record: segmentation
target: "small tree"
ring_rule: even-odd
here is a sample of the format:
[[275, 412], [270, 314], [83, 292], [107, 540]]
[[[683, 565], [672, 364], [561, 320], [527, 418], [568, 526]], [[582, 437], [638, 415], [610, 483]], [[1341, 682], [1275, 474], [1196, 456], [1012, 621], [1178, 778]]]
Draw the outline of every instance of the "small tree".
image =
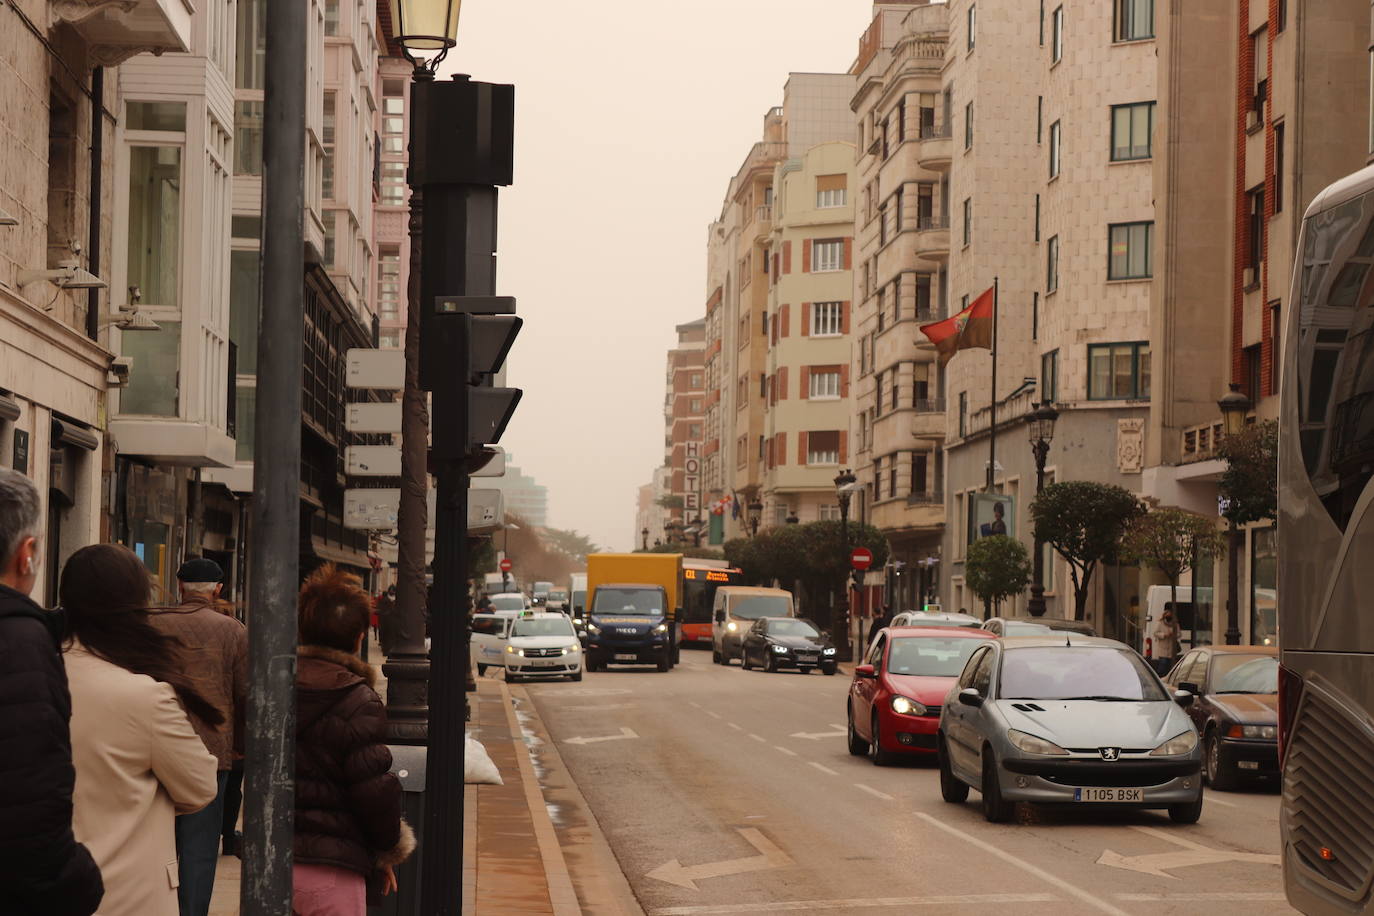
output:
[[1228, 463], [1219, 484], [1219, 495], [1225, 500], [1226, 510], [1221, 514], [1238, 526], [1266, 519], [1273, 520], [1277, 514], [1277, 457], [1278, 441], [1277, 422], [1267, 421], [1249, 426], [1240, 433], [1223, 437], [1218, 445], [1217, 456]]
[[974, 593], [987, 604], [1000, 606], [1001, 602], [1022, 592], [1028, 585], [1031, 574], [1031, 567], [1027, 551], [1019, 541], [1006, 535], [995, 535], [978, 539], [969, 547], [965, 565], [966, 582]]
[[1171, 599], [1177, 620], [1177, 594], [1179, 579], [1199, 560], [1216, 558], [1224, 552], [1225, 542], [1212, 521], [1199, 515], [1175, 508], [1157, 508], [1136, 518], [1127, 531], [1122, 544], [1122, 555], [1131, 561], [1154, 568], [1165, 576], [1171, 587]]
[[1118, 486], [1085, 481], [1070, 481], [1047, 485], [1031, 504], [1035, 539], [1050, 544], [1069, 564], [1075, 599], [1075, 619], [1084, 619], [1090, 581], [1099, 563], [1112, 561], [1116, 558], [1123, 535], [1130, 523], [1143, 511], [1134, 494]]

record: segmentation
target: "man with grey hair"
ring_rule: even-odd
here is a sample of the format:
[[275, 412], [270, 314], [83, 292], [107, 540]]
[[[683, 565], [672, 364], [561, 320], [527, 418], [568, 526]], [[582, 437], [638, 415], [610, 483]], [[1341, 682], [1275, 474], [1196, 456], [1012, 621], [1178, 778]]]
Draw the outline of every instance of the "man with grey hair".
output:
[[28, 597], [37, 580], [41, 515], [39, 493], [27, 476], [0, 467], [0, 913], [35, 913], [88, 916], [98, 908], [104, 892], [100, 871], [86, 847], [76, 841], [72, 830], [72, 798], [74, 779], [69, 726], [71, 708], [66, 673], [59, 650], [62, 636], [60, 619], [42, 609]]

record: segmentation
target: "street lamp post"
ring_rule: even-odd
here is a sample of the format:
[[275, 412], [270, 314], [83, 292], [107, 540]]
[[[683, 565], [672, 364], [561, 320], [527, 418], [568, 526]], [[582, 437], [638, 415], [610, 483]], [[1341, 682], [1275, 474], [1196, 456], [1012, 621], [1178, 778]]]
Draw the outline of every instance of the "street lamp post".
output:
[[[1058, 411], [1046, 400], [1027, 415], [1027, 423], [1036, 469], [1036, 495], [1043, 491], [1045, 466], [1050, 444], [1053, 438]], [[1044, 596], [1044, 549], [1039, 539], [1034, 539], [1033, 577], [1027, 610], [1030, 615], [1038, 617], [1046, 615], [1046, 607]]]
[[642, 547], [644, 551], [648, 551], [648, 539], [650, 531], [647, 526], [641, 529]]
[[[1226, 645], [1240, 645], [1240, 638], [1238, 593], [1239, 589], [1239, 553], [1242, 548], [1243, 536], [1234, 519], [1228, 506], [1225, 511], [1228, 522], [1228, 562], [1227, 625], [1225, 639]], [[1240, 389], [1239, 384], [1230, 384], [1230, 391], [1217, 402], [1222, 415], [1225, 433], [1228, 437], [1244, 431], [1247, 416], [1253, 404]]]
[[832, 641], [835, 647], [838, 660], [851, 661], [852, 657], [849, 640], [849, 600], [850, 596], [848, 567], [850, 554], [848, 516], [852, 489], [858, 480], [851, 470], [846, 469], [834, 478], [840, 513], [843, 553], [843, 560], [846, 570], [843, 581], [843, 597], [832, 621]]
[[757, 535], [764, 507], [761, 502], [756, 499], [749, 503], [747, 507], [748, 515], [748, 523], [752, 537]]

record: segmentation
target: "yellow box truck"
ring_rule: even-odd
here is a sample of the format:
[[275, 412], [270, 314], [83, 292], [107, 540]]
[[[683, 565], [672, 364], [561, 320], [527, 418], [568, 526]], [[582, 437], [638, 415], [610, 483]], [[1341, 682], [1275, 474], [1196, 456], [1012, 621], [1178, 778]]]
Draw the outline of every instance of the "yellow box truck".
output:
[[586, 653], [585, 664], [588, 671], [602, 670], [609, 664], [655, 664], [661, 672], [669, 670], [678, 660], [680, 636], [682, 581], [682, 557], [678, 554], [592, 554], [587, 557]]

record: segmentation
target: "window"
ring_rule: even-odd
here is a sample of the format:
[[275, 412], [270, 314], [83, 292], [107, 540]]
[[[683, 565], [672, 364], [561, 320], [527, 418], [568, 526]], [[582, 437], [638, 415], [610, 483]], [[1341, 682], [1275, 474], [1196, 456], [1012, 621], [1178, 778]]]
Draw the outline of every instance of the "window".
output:
[[387, 80], [384, 85], [382, 128], [382, 153], [390, 155], [404, 154], [406, 141], [404, 123], [405, 101], [403, 95], [403, 83], [398, 80]]
[[958, 428], [960, 437], [966, 436], [968, 429], [968, 393], [964, 391], [959, 393], [958, 402]]
[[1061, 121], [1056, 121], [1050, 125], [1049, 134], [1049, 178], [1053, 179], [1059, 177], [1061, 166]]
[[336, 36], [340, 34], [340, 0], [325, 0], [325, 36]]
[[321, 192], [323, 197], [330, 200], [334, 199], [335, 143], [336, 92], [326, 91], [323, 98], [323, 124], [321, 137], [324, 156], [322, 173]]
[[1252, 189], [1247, 194], [1248, 219], [1247, 236], [1247, 265], [1253, 272], [1252, 285], [1257, 285], [1259, 281], [1259, 272], [1265, 255], [1264, 186], [1260, 185]]
[[840, 521], [840, 510], [838, 505], [827, 505], [823, 504], [818, 507], [818, 519], [822, 521]]
[[[847, 176], [843, 174], [817, 175], [816, 186], [816, 208], [830, 208], [843, 207], [847, 200]], [[768, 188], [766, 194], [771, 204], [772, 189]]]
[[[179, 308], [180, 227], [181, 223], [181, 148], [169, 146], [134, 146], [129, 149], [129, 208], [127, 230], [127, 285], [141, 288], [143, 305]], [[155, 336], [151, 332], [128, 337]]]
[[265, 22], [267, 0], [239, 0], [237, 5], [236, 70], [235, 86], [239, 89], [261, 90], [265, 88], [266, 33]]
[[1034, 240], [1039, 243], [1041, 235], [1040, 227], [1041, 217], [1041, 204], [1040, 195], [1036, 194], [1034, 200]]
[[127, 414], [173, 416], [178, 414], [178, 387], [175, 381], [179, 372], [181, 325], [179, 321], [158, 317], [159, 330], [124, 335], [121, 342], [122, 354], [132, 358], [139, 370], [132, 374], [129, 385], [120, 391], [120, 412]]
[[238, 374], [254, 375], [257, 371], [257, 354], [259, 327], [260, 265], [259, 251], [234, 249], [230, 254], [230, 340], [237, 346], [236, 367]]
[[403, 206], [406, 201], [406, 187], [405, 164], [401, 162], [395, 162], [383, 161], [381, 165], [381, 204], [391, 206]]
[[1278, 10], [1276, 30], [1281, 33], [1286, 29], [1287, 21], [1288, 4], [1287, 0], [1279, 0], [1278, 5]]
[[691, 373], [689, 377], [689, 387], [693, 389], [701, 389], [703, 386], [703, 374], [698, 372], [696, 373]]
[[1274, 129], [1275, 159], [1273, 212], [1276, 214], [1282, 212], [1284, 199], [1283, 187], [1285, 159], [1285, 122], [1275, 122]]
[[1271, 351], [1273, 355], [1270, 362], [1271, 371], [1269, 383], [1271, 392], [1277, 393], [1279, 389], [1281, 358], [1282, 351], [1281, 344], [1281, 304], [1279, 300], [1271, 302]]
[[323, 264], [326, 268], [333, 268], [336, 263], [336, 223], [334, 211], [326, 211], [322, 216], [324, 227], [324, 234], [323, 239], [324, 249], [322, 254]]
[[839, 445], [840, 433], [836, 431], [814, 431], [807, 434], [807, 465], [832, 465], [839, 463]]
[[403, 341], [402, 339], [403, 331], [399, 329], [386, 329], [379, 332], [379, 349], [399, 349], [402, 345]]
[[911, 472], [910, 493], [915, 495], [928, 493], [928, 454], [920, 452], [911, 452]]
[[809, 389], [808, 398], [813, 399], [835, 399], [841, 396], [841, 372], [837, 369], [829, 369], [819, 370], [813, 369], [809, 375]]
[[186, 107], [184, 102], [128, 101], [125, 129], [134, 130], [185, 132]]
[[1242, 349], [1244, 379], [1244, 392], [1252, 401], [1257, 403], [1262, 396], [1261, 379], [1261, 366], [1262, 362], [1261, 345], [1257, 344]]
[[812, 242], [812, 268], [813, 272], [839, 271], [844, 269], [844, 241], [839, 239], [832, 240], [816, 240]]
[[1251, 56], [1253, 67], [1253, 81], [1254, 93], [1252, 106], [1259, 123], [1263, 123], [1268, 93], [1268, 51], [1267, 28], [1262, 28], [1251, 34]]
[[967, 247], [971, 241], [972, 217], [972, 211], [971, 198], [966, 198], [963, 202], [963, 215], [962, 244]]
[[1153, 126], [1155, 102], [1146, 102], [1112, 106], [1112, 144], [1111, 161], [1125, 161], [1151, 158], [1152, 152], [1151, 141]]
[[1042, 143], [1043, 133], [1043, 96], [1037, 96], [1037, 116], [1036, 139], [1037, 144]]
[[1044, 0], [1040, 0], [1039, 6], [1038, 25], [1038, 39], [1039, 45], [1043, 47], [1045, 42], [1045, 4]]
[[812, 321], [811, 336], [836, 336], [843, 333], [843, 302], [822, 302], [812, 304]]
[[1038, 339], [1040, 294], [1039, 291], [1033, 291], [1032, 308], [1032, 340]]
[[968, 51], [972, 51], [975, 46], [976, 24], [976, 4], [970, 4], [967, 13], [967, 34], [966, 47]]
[[1154, 0], [1115, 0], [1115, 41], [1131, 41], [1145, 39], [1154, 37]]
[[1059, 240], [1057, 235], [1049, 239], [1047, 245], [1047, 263], [1046, 290], [1047, 294], [1055, 292], [1058, 286], [1059, 272]]
[[1152, 276], [1152, 222], [1109, 225], [1109, 257], [1108, 280], [1114, 280], [1148, 278]]
[[688, 437], [692, 440], [699, 440], [702, 435], [702, 428], [701, 424], [689, 424], [688, 431]]
[[974, 128], [974, 103], [971, 101], [966, 104], [965, 115], [964, 148], [969, 150], [973, 144]]
[[397, 320], [401, 311], [400, 248], [395, 245], [382, 245], [379, 250], [378, 259], [377, 303], [379, 315], [385, 320]]
[[1062, 59], [1063, 45], [1064, 11], [1063, 6], [1058, 6], [1052, 14], [1052, 42], [1051, 46], [1052, 58], [1052, 63], [1057, 63]]
[[1277, 644], [1277, 627], [1275, 593], [1277, 585], [1277, 556], [1276, 527], [1254, 529], [1252, 536], [1250, 564], [1251, 577], [1251, 601], [1250, 644], [1271, 646]]
[[1041, 374], [1040, 385], [1041, 399], [1047, 401], [1054, 402], [1058, 400], [1058, 370], [1059, 354], [1057, 349], [1041, 355]]
[[264, 101], [235, 101], [234, 173], [240, 175], [262, 175]]
[[689, 414], [700, 414], [703, 409], [703, 400], [699, 398], [689, 399]]
[[1150, 344], [1146, 342], [1090, 345], [1088, 349], [1089, 372], [1088, 385], [1088, 398], [1096, 400], [1149, 398], [1150, 393]]

